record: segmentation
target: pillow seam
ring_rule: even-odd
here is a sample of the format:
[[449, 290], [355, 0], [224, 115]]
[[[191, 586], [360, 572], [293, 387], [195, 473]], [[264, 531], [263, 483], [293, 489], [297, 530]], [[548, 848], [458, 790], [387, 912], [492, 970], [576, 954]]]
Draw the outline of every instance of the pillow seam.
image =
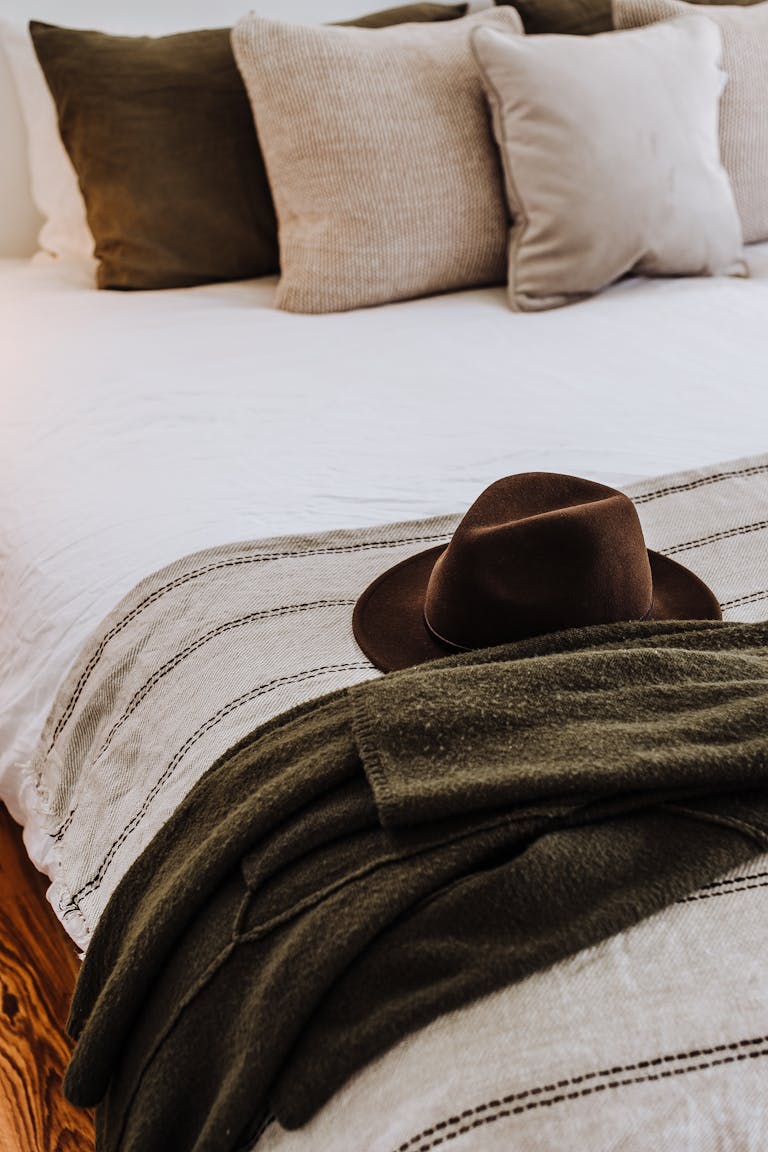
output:
[[470, 38], [470, 45], [475, 62], [485, 86], [491, 108], [499, 151], [500, 151], [506, 191], [512, 220], [508, 235], [507, 254], [508, 297], [515, 310], [524, 310], [517, 307], [518, 299], [516, 261], [514, 267], [515, 273], [512, 277], [512, 256], [517, 253], [524, 234], [529, 224], [529, 217], [512, 175], [507, 152], [507, 138], [505, 121], [501, 111], [501, 101], [497, 87], [484, 67], [476, 47], [477, 31]]
[[[513, 311], [524, 313], [544, 310], [569, 303], [575, 303], [591, 297], [592, 293], [560, 293], [555, 296], [539, 296], [521, 291], [518, 287], [516, 258], [530, 223], [530, 217], [526, 209], [524, 200], [512, 175], [507, 146], [509, 141], [506, 130], [506, 121], [501, 112], [501, 101], [498, 89], [481, 62], [476, 46], [477, 29], [470, 38], [471, 49], [492, 106], [494, 125], [498, 125], [497, 144], [500, 152], [506, 191], [513, 222], [509, 229], [508, 246], [508, 300]], [[530, 301], [534, 307], [526, 307], [523, 301]]]

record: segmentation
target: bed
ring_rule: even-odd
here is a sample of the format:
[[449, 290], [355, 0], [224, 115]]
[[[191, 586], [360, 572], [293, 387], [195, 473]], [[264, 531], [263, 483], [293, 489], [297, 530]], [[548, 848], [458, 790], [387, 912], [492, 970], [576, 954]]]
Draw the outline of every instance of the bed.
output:
[[[80, 261], [19, 254], [16, 238], [0, 261], [0, 369], [3, 404], [0, 455], [0, 797], [23, 830], [28, 857], [53, 882], [47, 898], [78, 949], [85, 949], [113, 886], [197, 777], [193, 767], [166, 792], [146, 828], [119, 853], [102, 891], [73, 912], [72, 886], [88, 880], [87, 821], [67, 843], [72, 794], [51, 801], [59, 775], [77, 762], [77, 742], [55, 762], [41, 758], [40, 737], [62, 711], [73, 665], [152, 575], [190, 562], [181, 558], [234, 548], [318, 550], [345, 534], [411, 550], [422, 540], [447, 538], [460, 512], [497, 476], [529, 471], [567, 472], [625, 488], [636, 500], [650, 545], [669, 551], [699, 538], [690, 566], [726, 589], [730, 565], [768, 563], [766, 486], [768, 243], [748, 247], [750, 279], [625, 280], [584, 304], [541, 315], [511, 314], [502, 287], [478, 289], [336, 315], [296, 317], [274, 309], [275, 278], [130, 295], [93, 291], [92, 269]], [[252, 1147], [277, 1152], [323, 1149], [421, 1152], [441, 1146], [486, 1152], [519, 1139], [523, 1147], [644, 1148], [651, 1130], [659, 1149], [757, 1149], [768, 1135], [759, 1093], [765, 1074], [768, 986], [761, 958], [765, 871], [759, 860], [746, 876], [724, 882], [732, 900], [700, 900], [675, 909], [675, 939], [659, 917], [522, 984], [514, 995], [498, 994], [408, 1040], [354, 1080], [307, 1128], [290, 1134], [271, 1123]], [[316, 688], [326, 692], [373, 675], [348, 634]], [[735, 582], [729, 619], [763, 620], [767, 593]], [[160, 639], [157, 652], [120, 666], [122, 700], [165, 658]], [[199, 633], [213, 625], [211, 597], [183, 604]], [[339, 600], [348, 604], [370, 573], [347, 570]], [[129, 789], [110, 798], [121, 821], [136, 802]], [[641, 1004], [651, 1004], [641, 1044], [632, 1044]], [[719, 1006], [704, 1028], [702, 987]], [[429, 1071], [435, 1059], [454, 1060], [453, 1069], [437, 1079]], [[523, 1030], [526, 1064], [518, 1068], [522, 1043], [497, 1044]], [[120, 747], [140, 747], [140, 722]], [[604, 997], [615, 1006], [614, 1018], [595, 1010]], [[276, 695], [271, 714], [297, 701]], [[742, 552], [718, 551], [721, 534]], [[652, 493], [684, 492], [654, 505]], [[485, 1068], [490, 1050], [502, 1071]], [[320, 575], [309, 599], [323, 596]], [[262, 646], [265, 676], [273, 659]], [[77, 853], [85, 869], [73, 880]]]

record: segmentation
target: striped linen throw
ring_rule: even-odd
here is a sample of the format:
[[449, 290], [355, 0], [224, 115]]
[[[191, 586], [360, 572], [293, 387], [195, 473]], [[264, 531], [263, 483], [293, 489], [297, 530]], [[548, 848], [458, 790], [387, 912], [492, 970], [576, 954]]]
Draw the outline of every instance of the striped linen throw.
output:
[[[522, 982], [435, 1022], [365, 1069], [299, 1134], [269, 1123], [257, 1142], [259, 1152], [430, 1152], [494, 1152], [514, 1146], [537, 1152], [557, 1147], [632, 1150], [749, 1148], [768, 1145], [768, 1114], [762, 1106], [768, 1056], [768, 856], [733, 875], [725, 876], [634, 928]], [[352, 637], [351, 612], [358, 595], [379, 572], [416, 552], [449, 539], [459, 514], [407, 524], [228, 545], [186, 557], [141, 582], [102, 624], [67, 677], [42, 736], [34, 769], [57, 870], [52, 901], [69, 932], [83, 947], [121, 877], [211, 763], [254, 728], [297, 703], [379, 675], [361, 654]], [[648, 546], [674, 557], [698, 574], [719, 596], [725, 621], [759, 621], [768, 617], [768, 455], [646, 482], [626, 489], [638, 508]]]
[[[57, 868], [54, 905], [69, 933], [84, 947], [116, 883], [204, 771], [228, 748], [271, 717], [314, 697], [380, 675], [355, 644], [350, 623], [355, 599], [377, 574], [413, 553], [449, 540], [460, 516], [454, 515], [389, 526], [230, 544], [187, 556], [146, 578], [121, 601], [87, 645], [61, 689], [41, 739], [34, 769]], [[768, 456], [644, 483], [626, 490], [638, 508], [648, 546], [681, 561], [712, 587], [722, 604], [724, 620], [759, 621], [768, 617]]]

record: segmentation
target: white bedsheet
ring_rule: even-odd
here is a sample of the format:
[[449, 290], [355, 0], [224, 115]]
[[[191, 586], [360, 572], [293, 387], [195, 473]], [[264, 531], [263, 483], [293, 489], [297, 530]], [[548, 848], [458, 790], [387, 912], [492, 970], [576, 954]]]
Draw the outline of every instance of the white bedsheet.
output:
[[[628, 281], [587, 303], [541, 315], [516, 315], [507, 310], [503, 289], [475, 291], [335, 316], [298, 317], [273, 310], [274, 280], [156, 293], [95, 293], [77, 266], [0, 260], [0, 796], [19, 820], [26, 821], [24, 772], [60, 681], [89, 633], [127, 590], [146, 574], [183, 554], [231, 540], [395, 521], [464, 509], [487, 483], [504, 474], [527, 470], [565, 471], [618, 483], [762, 451], [768, 446], [768, 245], [749, 249], [752, 280]], [[27, 847], [38, 861], [34, 828], [27, 829]]]

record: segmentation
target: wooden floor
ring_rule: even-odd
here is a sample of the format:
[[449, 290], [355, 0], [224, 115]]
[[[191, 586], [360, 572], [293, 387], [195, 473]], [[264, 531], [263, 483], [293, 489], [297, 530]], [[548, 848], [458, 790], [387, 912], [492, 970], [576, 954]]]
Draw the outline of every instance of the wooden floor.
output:
[[71, 1048], [65, 1029], [68, 1007], [79, 965], [75, 949], [55, 917], [44, 896], [47, 881], [30, 864], [24, 852], [19, 829], [0, 804], [0, 1151], [5, 1152], [94, 1152], [93, 1124], [90, 1114], [70, 1106], [61, 1095], [61, 1083]]

